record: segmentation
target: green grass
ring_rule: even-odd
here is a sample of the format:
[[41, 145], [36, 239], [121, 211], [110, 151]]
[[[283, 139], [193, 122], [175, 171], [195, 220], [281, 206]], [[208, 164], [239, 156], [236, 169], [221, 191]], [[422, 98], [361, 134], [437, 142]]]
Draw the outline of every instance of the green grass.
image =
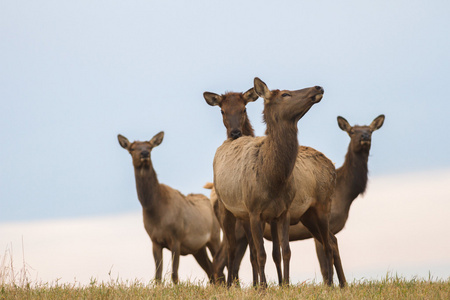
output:
[[173, 285], [167, 282], [160, 284], [133, 282], [92, 283], [86, 286], [71, 284], [28, 284], [23, 285], [11, 284], [1, 284], [0, 289], [0, 299], [231, 299], [349, 299], [450, 299], [450, 280], [428, 280], [416, 279], [408, 280], [397, 277], [389, 277], [379, 281], [364, 281], [350, 283], [348, 287], [341, 289], [337, 287], [329, 288], [319, 284], [300, 284], [281, 288], [275, 285], [271, 285], [265, 290], [250, 288], [239, 288], [235, 287], [228, 289], [222, 286], [212, 286], [201, 283], [184, 282], [178, 285]]

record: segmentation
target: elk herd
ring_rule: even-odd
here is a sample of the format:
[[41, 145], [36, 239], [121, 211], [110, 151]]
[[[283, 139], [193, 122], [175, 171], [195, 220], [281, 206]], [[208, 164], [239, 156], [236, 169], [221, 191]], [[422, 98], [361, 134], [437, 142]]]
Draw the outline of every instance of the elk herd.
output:
[[[134, 169], [137, 193], [143, 212], [144, 227], [151, 240], [155, 265], [155, 281], [162, 281], [163, 247], [172, 252], [172, 282], [178, 283], [178, 271], [180, 255], [192, 254], [212, 283], [226, 283], [228, 287], [238, 282], [239, 268], [248, 245], [253, 275], [253, 285], [267, 287], [267, 282], [265, 270], [266, 258], [264, 239], [272, 241], [272, 257], [276, 267], [279, 285], [289, 285], [291, 251], [289, 242], [313, 238], [324, 283], [331, 286], [335, 269], [341, 287], [347, 286], [340, 256], [336, 234], [342, 230], [347, 220], [352, 201], [365, 192], [368, 176], [368, 161], [372, 133], [383, 125], [384, 115], [377, 116], [369, 126], [350, 125], [342, 116], [337, 118], [339, 128], [348, 133], [350, 141], [343, 165], [338, 170], [324, 154], [313, 148], [299, 145], [297, 123], [313, 105], [321, 101], [325, 90], [319, 86], [295, 90], [270, 90], [262, 80], [255, 78], [253, 87], [244, 93], [229, 92], [221, 95], [209, 92], [202, 94], [208, 105], [220, 107], [227, 134], [226, 140], [216, 151], [213, 162], [213, 183], [207, 183], [204, 188], [211, 189], [210, 199], [201, 194], [190, 194], [186, 196], [169, 186], [159, 183], [151, 159], [152, 149], [163, 142], [164, 132], [159, 132], [150, 141], [130, 143], [126, 137], [118, 135], [119, 145], [130, 152]], [[246, 105], [259, 99], [264, 99], [263, 117], [267, 127], [264, 136], [256, 137], [246, 111]], [[225, 266], [227, 270], [226, 279], [224, 274]]]

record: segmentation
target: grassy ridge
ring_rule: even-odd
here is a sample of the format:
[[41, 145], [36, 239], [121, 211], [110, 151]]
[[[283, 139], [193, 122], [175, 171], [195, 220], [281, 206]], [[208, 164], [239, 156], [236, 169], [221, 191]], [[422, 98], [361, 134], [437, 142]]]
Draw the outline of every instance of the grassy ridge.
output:
[[230, 288], [185, 282], [175, 286], [169, 283], [161, 284], [143, 284], [139, 282], [127, 283], [121, 283], [115, 282], [98, 284], [94, 282], [87, 286], [38, 284], [22, 286], [4, 284], [0, 286], [0, 299], [169, 299], [227, 299], [231, 298], [238, 299], [310, 299], [450, 299], [450, 278], [446, 280], [420, 280], [416, 279], [408, 280], [396, 277], [389, 277], [380, 281], [372, 281], [354, 282], [344, 289], [324, 287], [320, 284], [300, 284], [281, 288], [274, 285], [264, 290], [256, 290], [252, 288]]

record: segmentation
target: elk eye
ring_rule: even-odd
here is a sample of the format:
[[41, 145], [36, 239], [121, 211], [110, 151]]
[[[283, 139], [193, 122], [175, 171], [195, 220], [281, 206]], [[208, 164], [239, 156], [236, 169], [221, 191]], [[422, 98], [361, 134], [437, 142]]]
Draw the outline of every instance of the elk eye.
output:
[[283, 93], [282, 96], [283, 97], [287, 97], [291, 95], [287, 93]]
[[224, 111], [222, 110], [221, 109], [221, 114], [224, 115]]

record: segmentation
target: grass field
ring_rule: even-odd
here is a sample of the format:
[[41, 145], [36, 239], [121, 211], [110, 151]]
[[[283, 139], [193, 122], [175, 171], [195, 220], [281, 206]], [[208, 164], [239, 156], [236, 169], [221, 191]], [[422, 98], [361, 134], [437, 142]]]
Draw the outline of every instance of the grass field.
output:
[[[353, 299], [450, 299], [450, 279], [445, 280], [431, 279], [414, 279], [408, 280], [395, 276], [386, 276], [384, 280], [353, 282], [343, 289], [336, 287], [329, 288], [317, 283], [291, 285], [290, 287], [279, 287], [274, 284], [269, 285], [267, 289], [263, 290], [250, 287], [243, 288], [233, 287], [228, 289], [223, 286], [213, 286], [200, 282], [183, 282], [177, 286], [167, 282], [161, 284], [134, 282], [126, 282], [112, 281], [108, 283], [97, 283], [94, 279], [87, 287], [78, 284], [38, 283], [23, 282], [15, 283], [1, 283], [0, 290], [0, 299], [230, 299]], [[21, 274], [16, 280], [25, 279]]]
[[450, 299], [450, 278], [444, 279], [434, 278], [430, 275], [428, 279], [420, 278], [406, 279], [397, 275], [387, 274], [382, 280], [363, 280], [351, 282], [344, 290], [337, 287], [326, 287], [319, 283], [305, 283], [293, 284], [288, 287], [279, 287], [272, 282], [266, 290], [249, 287], [237, 287], [227, 288], [223, 286], [212, 286], [205, 282], [192, 280], [182, 282], [178, 285], [174, 285], [168, 280], [160, 284], [149, 282], [115, 280], [111, 278], [108, 282], [99, 282], [92, 278], [90, 284], [70, 283], [61, 284], [57, 281], [50, 283], [37, 282], [30, 279], [27, 265], [23, 263], [19, 270], [15, 269], [10, 255], [6, 252], [0, 260], [0, 299], [136, 299], [270, 299], [404, 299]]

